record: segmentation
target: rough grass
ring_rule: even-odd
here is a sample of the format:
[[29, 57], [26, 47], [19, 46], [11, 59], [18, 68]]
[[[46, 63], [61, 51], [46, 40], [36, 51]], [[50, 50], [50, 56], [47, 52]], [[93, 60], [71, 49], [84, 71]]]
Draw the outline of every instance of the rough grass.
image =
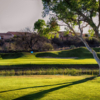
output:
[[74, 76], [89, 75], [98, 75], [99, 74], [99, 70], [95, 69], [90, 70], [92, 69], [77, 69], [73, 68], [75, 69], [69, 68], [71, 69], [65, 68], [66, 69], [58, 68], [51, 68], [49, 69], [50, 68], [46, 69], [41, 68], [43, 69], [33, 70], [24, 70], [26, 69], [22, 70], [16, 70], [18, 71], [14, 70], [1, 70], [0, 73], [1, 76], [13, 76], [17, 75], [15, 76], [28, 75], [70, 75]]
[[[92, 54], [85, 48], [78, 48], [76, 49], [69, 50], [59, 51], [43, 52], [36, 53], [30, 54], [32, 53], [26, 53], [22, 52], [16, 53], [0, 54], [0, 64], [1, 66], [4, 65], [8, 66], [13, 65], [17, 65], [32, 64], [50, 64], [48, 65], [57, 64], [77, 64], [75, 65], [80, 64], [97, 64], [97, 63], [92, 56]], [[99, 48], [94, 49], [96, 50], [98, 55], [100, 56], [100, 52], [99, 54], [98, 50], [99, 52]], [[66, 58], [69, 57], [78, 57], [77, 59], [75, 58]], [[44, 57], [55, 57], [53, 58], [42, 58]]]
[[19, 76], [7, 77], [0, 77], [0, 100], [99, 100], [100, 98], [100, 77], [90, 76], [56, 76], [58, 75], [52, 76], [41, 76], [37, 75], [39, 76], [23, 76], [17, 77]]

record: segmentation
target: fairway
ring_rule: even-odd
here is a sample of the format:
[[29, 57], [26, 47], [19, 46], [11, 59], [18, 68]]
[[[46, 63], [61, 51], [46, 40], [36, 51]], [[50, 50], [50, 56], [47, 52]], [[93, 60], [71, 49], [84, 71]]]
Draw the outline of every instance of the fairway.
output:
[[57, 64], [97, 64], [97, 62], [93, 59], [60, 59], [54, 58], [56, 59], [52, 58], [40, 58], [34, 59], [35, 58], [31, 59], [5, 59], [7, 60], [3, 59], [5, 60], [0, 60], [0, 65], [9, 65], [7, 66], [12, 65], [16, 65], [29, 64], [50, 64], [48, 65]]
[[[16, 53], [5, 53], [0, 54], [0, 64], [1, 66], [5, 65], [3, 66], [7, 65], [6, 66], [14, 65], [18, 65], [33, 64], [33, 65], [35, 64], [39, 64], [37, 65], [41, 64], [45, 65], [46, 64], [50, 65], [55, 64], [60, 64], [62, 65], [67, 64], [71, 65], [72, 64], [76, 65], [79, 64], [97, 64], [97, 63], [94, 59], [91, 53], [85, 48], [78, 48], [69, 50], [56, 51], [42, 52], [32, 53], [34, 54], [22, 52]], [[100, 56], [99, 51], [98, 53], [99, 49], [100, 48], [95, 48], [96, 52], [97, 52], [98, 56]], [[73, 58], [74, 57], [78, 57], [77, 58]], [[71, 57], [72, 57], [72, 58], [68, 58]]]
[[51, 76], [49, 75], [45, 76], [47, 75], [42, 76], [36, 75], [38, 76], [33, 75], [35, 76], [20, 76], [4, 77], [0, 77], [0, 100], [100, 100], [100, 77], [90, 76], [69, 76], [51, 75]]

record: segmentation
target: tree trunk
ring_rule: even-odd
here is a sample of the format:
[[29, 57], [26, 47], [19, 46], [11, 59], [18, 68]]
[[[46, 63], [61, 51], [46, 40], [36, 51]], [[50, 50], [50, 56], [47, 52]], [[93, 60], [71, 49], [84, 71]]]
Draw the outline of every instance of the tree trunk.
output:
[[100, 75], [100, 65], [99, 67], [99, 77]]
[[99, 77], [100, 75], [100, 60], [97, 55], [95, 51], [92, 49], [82, 37], [80, 37], [80, 38], [86, 47], [92, 54], [97, 63], [98, 63], [99, 67]]
[[98, 28], [94, 28], [93, 30], [95, 31], [95, 34], [98, 39], [99, 37], [99, 33]]

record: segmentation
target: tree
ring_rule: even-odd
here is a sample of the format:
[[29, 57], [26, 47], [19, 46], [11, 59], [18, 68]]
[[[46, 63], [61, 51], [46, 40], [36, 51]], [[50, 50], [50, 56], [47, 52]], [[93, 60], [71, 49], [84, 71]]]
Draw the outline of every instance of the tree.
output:
[[[92, 32], [94, 33], [97, 38], [99, 38], [99, 34], [100, 20], [100, 0], [41, 0], [43, 1], [44, 9], [44, 15], [48, 14], [50, 10], [51, 11], [55, 14], [56, 14], [57, 19], [63, 21], [73, 33], [76, 36], [82, 41], [87, 48], [92, 54], [94, 58], [97, 62], [99, 66], [99, 76], [100, 74], [100, 60], [97, 56], [96, 52], [89, 46], [82, 36], [83, 32], [83, 28], [87, 27], [88, 25], [92, 28]], [[74, 29], [73, 27], [75, 27], [73, 26], [77, 25], [79, 26], [80, 34], [81, 35], [77, 35], [77, 33]], [[93, 16], [94, 17], [97, 16], [98, 18], [98, 25], [95, 24], [93, 20]]]
[[49, 31], [47, 34], [48, 37], [50, 38], [59, 37], [58, 31], [59, 33], [60, 28], [57, 22], [57, 19], [55, 17], [51, 17], [49, 23], [48, 21], [47, 27]]
[[50, 18], [50, 21], [46, 24], [44, 20], [40, 19], [36, 22], [35, 22], [34, 26], [34, 30], [38, 29], [37, 30], [37, 31], [39, 34], [39, 35], [47, 37], [48, 39], [52, 38], [56, 36], [57, 37], [59, 29], [60, 29], [55, 18]]
[[36, 29], [39, 34], [42, 30], [43, 32], [43, 30], [46, 26], [46, 24], [44, 20], [40, 19], [34, 23], [34, 29], [35, 31]]
[[[18, 46], [24, 50], [27, 50], [25, 51], [29, 50], [33, 50], [33, 45], [36, 44], [34, 43], [38, 41], [35, 41], [35, 35], [37, 34], [28, 33], [26, 32], [21, 34], [20, 32], [20, 36], [18, 36], [14, 37], [15, 43], [16, 46], [19, 47]], [[16, 48], [16, 49], [17, 49], [17, 48]]]
[[20, 36], [17, 36], [12, 39], [14, 39], [15, 47], [18, 47], [15, 49], [19, 50], [30, 51], [30, 50], [37, 51], [41, 51], [44, 43], [48, 43], [49, 42], [47, 38], [41, 36], [34, 33], [35, 34], [24, 32], [26, 33], [22, 33], [22, 35], [20, 32]]

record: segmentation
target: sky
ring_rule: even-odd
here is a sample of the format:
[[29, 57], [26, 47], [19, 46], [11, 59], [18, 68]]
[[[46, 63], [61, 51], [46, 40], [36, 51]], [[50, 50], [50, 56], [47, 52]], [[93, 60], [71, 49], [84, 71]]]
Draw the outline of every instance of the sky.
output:
[[[43, 7], [42, 2], [41, 0], [0, 0], [0, 34], [1, 32], [14, 31], [18, 31], [22, 30], [27, 27], [33, 27], [34, 23], [35, 22], [39, 19], [43, 18], [42, 17], [42, 11]], [[44, 19], [46, 20], [47, 22], [48, 17]]]
[[[23, 30], [27, 27], [28, 27], [32, 29], [34, 27], [34, 23], [39, 19], [44, 19], [42, 18], [42, 13], [43, 9], [42, 0], [0, 0], [0, 33], [11, 31], [18, 31]], [[49, 21], [49, 16], [48, 16], [44, 18], [45, 21], [47, 22], [48, 19]], [[85, 30], [84, 28], [84, 33], [87, 33], [88, 32], [88, 28], [86, 28]], [[59, 29], [62, 31], [64, 31], [64, 27], [66, 26], [63, 26]], [[97, 19], [97, 18], [95, 18], [95, 22], [99, 21]], [[78, 29], [76, 26], [75, 29], [76, 30], [78, 31]]]

